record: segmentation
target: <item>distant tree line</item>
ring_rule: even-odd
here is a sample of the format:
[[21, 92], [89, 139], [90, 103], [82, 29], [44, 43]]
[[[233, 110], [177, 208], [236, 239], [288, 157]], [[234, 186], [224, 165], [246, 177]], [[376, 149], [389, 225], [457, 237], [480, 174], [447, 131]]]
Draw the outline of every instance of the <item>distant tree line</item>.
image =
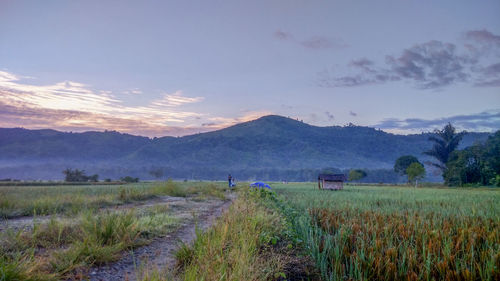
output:
[[[319, 173], [326, 174], [345, 174], [348, 178], [351, 173], [351, 180], [355, 181], [371, 183], [398, 183], [402, 181], [402, 177], [390, 169], [356, 169], [352, 170], [346, 169], [340, 169], [332, 167], [318, 168], [291, 169], [275, 168], [245, 168], [223, 169], [216, 167], [207, 167], [204, 169], [190, 168], [192, 169], [177, 169], [169, 167], [161, 168], [157, 166], [153, 168], [156, 171], [163, 169], [162, 177], [165, 178], [193, 180], [221, 180], [227, 178], [227, 174], [230, 173], [234, 176], [236, 180], [243, 181], [261, 180], [266, 181], [295, 181], [299, 182], [310, 181], [316, 181]], [[361, 175], [360, 179], [357, 175]]]
[[[87, 176], [84, 170], [74, 169], [75, 170], [68, 168], [63, 171], [63, 173], [65, 176], [65, 181], [68, 182], [98, 182], [99, 175], [95, 174], [91, 176]], [[120, 177], [120, 181], [130, 183], [134, 183], [139, 182], [139, 178], [137, 177], [126, 176], [121, 178]], [[107, 182], [111, 182], [111, 179], [107, 178], [103, 181]]]
[[353, 169], [355, 170], [350, 170], [348, 176], [348, 180], [351, 181], [358, 181], [366, 177], [367, 175], [366, 171], [359, 169]]
[[91, 176], [87, 176], [84, 170], [74, 169], [74, 170], [69, 168], [62, 171], [65, 176], [65, 181], [68, 182], [97, 182], [99, 175], [95, 174]]
[[139, 182], [139, 178], [136, 177], [136, 178], [129, 176], [125, 176], [127, 177], [122, 177], [120, 180], [123, 182], [131, 183], [135, 183]]

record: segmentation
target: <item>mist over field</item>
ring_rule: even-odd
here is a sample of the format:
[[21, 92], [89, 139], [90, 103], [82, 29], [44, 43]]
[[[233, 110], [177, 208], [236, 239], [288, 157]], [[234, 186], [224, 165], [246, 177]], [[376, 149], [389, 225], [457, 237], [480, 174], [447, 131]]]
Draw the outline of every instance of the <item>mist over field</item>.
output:
[[[67, 133], [50, 130], [0, 129], [0, 178], [57, 180], [63, 179], [62, 171], [67, 168], [84, 169], [90, 174], [99, 174], [101, 179], [107, 178], [118, 179], [126, 175], [147, 179], [157, 179], [222, 180], [230, 173], [240, 180], [264, 179], [268, 180], [313, 181], [319, 172], [324, 169], [340, 172], [355, 168], [372, 170], [364, 181], [393, 183], [406, 181], [405, 177], [398, 176], [392, 169], [396, 159], [402, 155], [416, 155], [423, 163], [432, 159], [422, 153], [431, 148], [432, 144], [427, 140], [433, 133], [424, 133], [416, 135], [396, 135], [372, 128], [351, 125], [323, 127], [314, 126], [289, 118], [271, 115], [216, 131], [180, 137], [150, 138], [112, 132]], [[466, 135], [461, 144], [461, 148], [486, 140], [490, 133], [472, 133]], [[429, 173], [426, 181], [441, 181], [440, 175]], [[156, 178], [150, 172], [161, 171], [160, 176]]]

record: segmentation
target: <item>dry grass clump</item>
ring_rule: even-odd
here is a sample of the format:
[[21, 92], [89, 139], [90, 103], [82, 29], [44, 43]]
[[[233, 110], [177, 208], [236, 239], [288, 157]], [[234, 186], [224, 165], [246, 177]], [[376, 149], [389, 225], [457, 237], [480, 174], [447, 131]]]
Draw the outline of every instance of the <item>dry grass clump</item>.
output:
[[109, 262], [117, 259], [122, 251], [136, 247], [147, 243], [149, 238], [163, 234], [171, 230], [178, 223], [176, 219], [165, 213], [163, 209], [149, 211], [143, 214], [138, 214], [132, 211], [118, 212], [106, 212], [97, 214], [90, 212], [82, 214], [71, 221], [53, 219], [49, 223], [34, 226], [30, 231], [9, 231], [0, 235], [0, 280], [52, 280], [58, 280], [84, 277], [86, 269], [93, 265]]

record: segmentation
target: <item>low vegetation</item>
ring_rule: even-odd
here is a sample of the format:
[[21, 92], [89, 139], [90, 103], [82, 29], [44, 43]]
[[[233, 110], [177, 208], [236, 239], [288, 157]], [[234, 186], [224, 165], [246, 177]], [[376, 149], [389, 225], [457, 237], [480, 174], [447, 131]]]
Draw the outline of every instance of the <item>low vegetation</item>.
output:
[[182, 208], [173, 210], [161, 200], [149, 202], [145, 205], [132, 204], [118, 208], [101, 208], [116, 205], [163, 196], [189, 197], [189, 201], [181, 200], [181, 202], [193, 202], [210, 199], [224, 199], [225, 186], [220, 183], [181, 183], [169, 181], [168, 182], [117, 186], [69, 186], [4, 188], [0, 189], [6, 196], [6, 200], [2, 197], [2, 211], [5, 216], [14, 216], [21, 213], [30, 214], [53, 214], [50, 219], [35, 216], [32, 223], [24, 224], [16, 228], [15, 221], [10, 223], [14, 226], [0, 231], [0, 280], [64, 280], [70, 278], [78, 279], [86, 277], [89, 267], [114, 261], [121, 258], [122, 252], [147, 244], [155, 237], [161, 236], [176, 229], [181, 222], [176, 215], [184, 218]]
[[159, 196], [196, 196], [201, 198], [208, 197], [224, 198], [225, 184], [221, 183], [192, 183], [188, 182], [184, 183], [168, 181], [169, 182], [146, 183], [142, 183], [118, 185], [103, 185], [83, 186], [79, 185], [51, 186], [0, 186], [0, 218], [10, 218], [22, 216], [62, 214], [73, 215], [78, 213], [82, 210], [97, 210], [101, 208], [119, 205], [132, 202], [153, 199]]
[[63, 173], [65, 176], [65, 181], [68, 182], [98, 182], [99, 175], [95, 174], [91, 176], [87, 176], [84, 170], [74, 169], [68, 168], [63, 171]]
[[293, 239], [287, 229], [287, 225], [282, 216], [269, 205], [274, 197], [274, 193], [265, 190], [243, 191], [226, 214], [206, 233], [199, 233], [193, 245], [184, 245], [176, 254], [179, 266], [182, 270], [178, 279], [185, 280], [300, 280], [304, 278], [318, 278], [310, 260], [306, 257], [300, 255], [295, 246]]
[[184, 246], [177, 253], [177, 258], [180, 266], [184, 268], [183, 280], [268, 280], [272, 278], [282, 270], [282, 264], [276, 255], [269, 255], [266, 260], [259, 253], [263, 251], [267, 251], [266, 247], [277, 242], [277, 237], [283, 228], [279, 215], [267, 209], [262, 208], [255, 202], [244, 195], [232, 205], [228, 213], [207, 233], [199, 235], [193, 246]]
[[312, 184], [302, 184], [284, 185], [274, 184], [275, 189], [282, 199], [281, 210], [293, 218], [293, 228], [308, 250], [325, 280], [499, 280], [500, 273], [500, 189], [443, 189], [392, 187], [375, 187], [351, 186], [342, 191], [337, 192], [316, 190]]
[[122, 251], [146, 244], [151, 237], [162, 235], [176, 228], [177, 220], [162, 209], [153, 209], [141, 212], [126, 211], [97, 213], [87, 212], [75, 217], [70, 221], [66, 220], [54, 219], [45, 224], [35, 224], [32, 229], [15, 231], [9, 230], [0, 235], [0, 276], [5, 278], [1, 280], [57, 280], [82, 277], [86, 270], [93, 265], [112, 261], [117, 259]]
[[[296, 183], [288, 184], [272, 183], [273, 191], [244, 189], [228, 211], [206, 233], [198, 232], [194, 243], [182, 245], [177, 252], [177, 271], [155, 271], [142, 273], [143, 280], [403, 280], [500, 280], [500, 190], [496, 188], [411, 188], [407, 186], [348, 186], [342, 191], [318, 190], [315, 183]], [[85, 212], [75, 212], [71, 220], [59, 216], [43, 224], [35, 223], [30, 230], [3, 232], [0, 237], [0, 276], [10, 279], [52, 280], [83, 277], [90, 266], [116, 260], [121, 252], [143, 245], [153, 237], [164, 234], [175, 228], [178, 222], [166, 207], [154, 206], [137, 211], [92, 209]], [[60, 200], [69, 196], [66, 190], [76, 190], [80, 197], [67, 201], [67, 206], [87, 206], [97, 198], [117, 204], [165, 195], [202, 200], [209, 198], [224, 198], [225, 183], [178, 183], [170, 181], [165, 183], [118, 186], [108, 186], [105, 192], [103, 187], [93, 186], [53, 187], [60, 195], [43, 187], [25, 187], [28, 205], [36, 201], [29, 193], [38, 192], [39, 197], [53, 195]]]

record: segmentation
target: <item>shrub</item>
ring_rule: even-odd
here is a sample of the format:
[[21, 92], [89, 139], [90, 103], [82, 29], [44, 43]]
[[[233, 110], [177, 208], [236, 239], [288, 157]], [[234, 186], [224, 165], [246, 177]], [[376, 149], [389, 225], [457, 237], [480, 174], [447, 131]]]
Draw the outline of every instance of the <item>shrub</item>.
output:
[[130, 176], [125, 176], [127, 177], [122, 177], [120, 180], [124, 182], [131, 183], [135, 183], [139, 182], [139, 178], [134, 178]]

